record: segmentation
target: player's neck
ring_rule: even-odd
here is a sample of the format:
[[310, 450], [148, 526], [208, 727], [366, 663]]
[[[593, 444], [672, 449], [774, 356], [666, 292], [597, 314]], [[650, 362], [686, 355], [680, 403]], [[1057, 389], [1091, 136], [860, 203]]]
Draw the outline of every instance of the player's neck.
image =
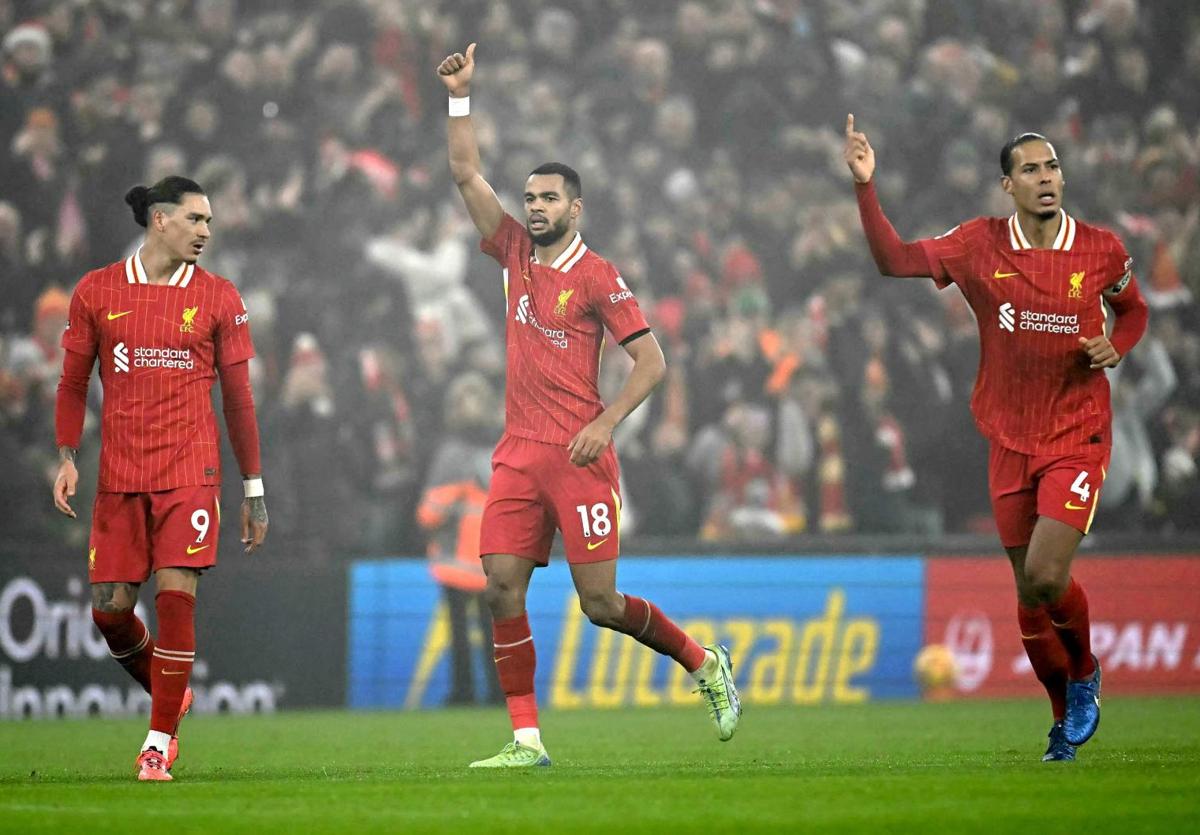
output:
[[1057, 211], [1047, 219], [1036, 214], [1028, 213], [1017, 210], [1017, 219], [1028, 242], [1033, 248], [1042, 249], [1051, 248], [1059, 233], [1063, 217], [1062, 211]]
[[535, 244], [534, 249], [534, 256], [540, 265], [551, 266], [557, 259], [568, 247], [576, 236], [576, 230], [572, 227], [560, 239], [545, 247]]
[[156, 246], [153, 241], [147, 240], [140, 250], [139, 256], [149, 284], [162, 285], [167, 284], [183, 262], [182, 259], [174, 259], [162, 246]]

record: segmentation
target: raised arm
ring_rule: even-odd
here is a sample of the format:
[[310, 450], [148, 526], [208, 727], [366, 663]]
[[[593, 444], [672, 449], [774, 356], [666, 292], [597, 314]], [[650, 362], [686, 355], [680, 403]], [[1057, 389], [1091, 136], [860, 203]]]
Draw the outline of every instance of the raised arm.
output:
[[854, 114], [849, 114], [846, 121], [844, 158], [854, 177], [860, 216], [869, 247], [880, 272], [885, 275], [899, 277], [930, 277], [932, 272], [924, 250], [919, 243], [905, 243], [899, 236], [881, 208], [874, 186], [875, 154], [865, 134], [854, 130]]
[[439, 77], [447, 88], [450, 96], [450, 115], [448, 119], [448, 142], [450, 170], [473, 222], [480, 233], [486, 238], [492, 237], [503, 219], [503, 209], [494, 191], [482, 175], [478, 145], [469, 112], [470, 83], [475, 66], [474, 55], [476, 44], [471, 42], [465, 53], [454, 53], [443, 60], [437, 69]]

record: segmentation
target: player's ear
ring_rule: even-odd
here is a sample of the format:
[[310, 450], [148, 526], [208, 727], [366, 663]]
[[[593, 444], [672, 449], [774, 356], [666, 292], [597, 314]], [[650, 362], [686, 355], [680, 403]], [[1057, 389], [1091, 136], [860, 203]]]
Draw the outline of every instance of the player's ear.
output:
[[581, 197], [576, 197], [571, 203], [570, 215], [573, 219], [578, 218], [582, 211], [583, 205], [583, 201]]
[[1005, 175], [1001, 177], [1000, 181], [1002, 188], [1006, 193], [1011, 195], [1013, 192], [1013, 182], [1010, 176]]

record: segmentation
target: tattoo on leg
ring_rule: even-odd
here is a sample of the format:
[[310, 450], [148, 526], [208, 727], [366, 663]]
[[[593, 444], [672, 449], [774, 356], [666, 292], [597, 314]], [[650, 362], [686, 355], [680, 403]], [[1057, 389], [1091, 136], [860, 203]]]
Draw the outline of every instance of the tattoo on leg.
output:
[[94, 608], [102, 612], [115, 613], [128, 610], [134, 607], [136, 599], [136, 586], [128, 583], [98, 583], [92, 585], [92, 604]]

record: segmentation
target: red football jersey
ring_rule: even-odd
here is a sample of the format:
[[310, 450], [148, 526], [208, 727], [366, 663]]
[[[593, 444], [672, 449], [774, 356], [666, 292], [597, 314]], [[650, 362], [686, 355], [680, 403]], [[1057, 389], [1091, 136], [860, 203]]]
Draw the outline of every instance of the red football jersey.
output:
[[496, 259], [503, 267], [507, 310], [506, 431], [534, 441], [564, 445], [603, 411], [597, 383], [605, 327], [619, 343], [649, 328], [637, 302], [614, 266], [590, 250], [577, 233], [565, 251], [550, 266], [537, 263], [533, 256], [533, 242], [524, 226], [507, 213], [495, 233], [481, 242], [481, 250]]
[[1068, 454], [1088, 444], [1111, 444], [1110, 388], [1104, 370], [1092, 370], [1078, 339], [1103, 335], [1106, 310], [1102, 297], [1119, 295], [1132, 281], [1131, 260], [1116, 234], [1080, 222], [1061, 210], [1061, 231], [1049, 249], [1032, 248], [1014, 215], [1008, 218], [976, 218], [934, 239], [919, 241], [929, 262], [932, 278], [942, 287], [957, 283], [974, 312], [981, 338], [981, 357], [971, 408], [980, 431], [990, 440], [1015, 451], [1032, 455]]
[[138, 253], [125, 260], [85, 274], [74, 291], [62, 343], [65, 349], [99, 359], [103, 398], [99, 492], [148, 492], [220, 483], [220, 461], [217, 428], [210, 392], [219, 367], [247, 360], [254, 355], [245, 306], [231, 282], [193, 265], [183, 264], [166, 285], [149, 284]]

